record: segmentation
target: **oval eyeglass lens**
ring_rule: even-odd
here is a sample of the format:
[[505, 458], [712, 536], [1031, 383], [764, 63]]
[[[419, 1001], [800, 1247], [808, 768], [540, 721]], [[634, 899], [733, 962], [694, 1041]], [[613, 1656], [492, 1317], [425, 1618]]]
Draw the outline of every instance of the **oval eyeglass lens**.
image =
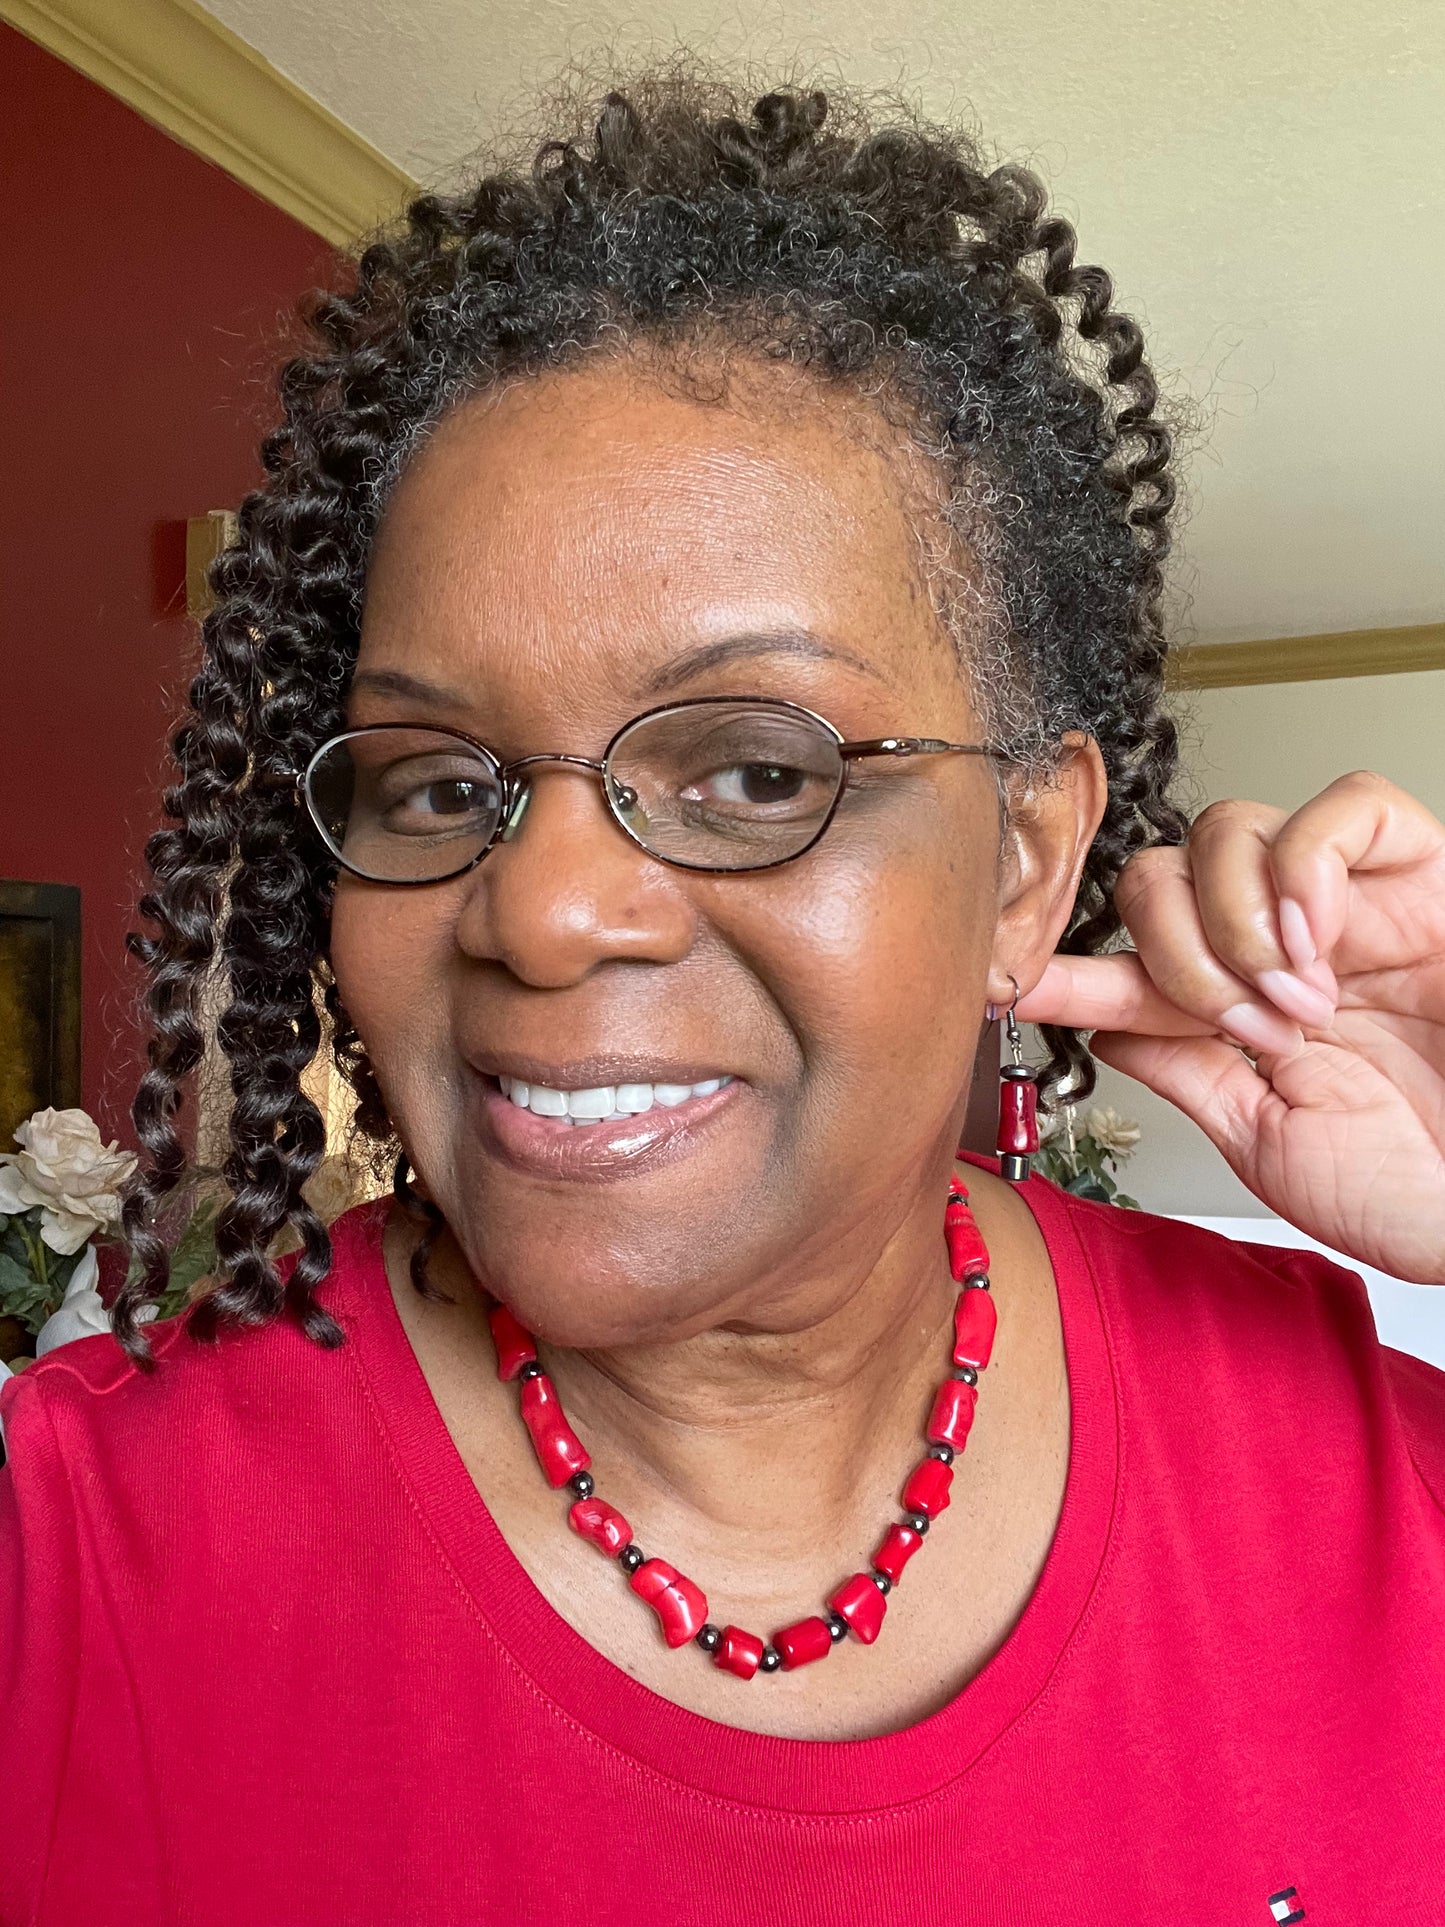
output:
[[700, 702], [675, 706], [639, 720], [616, 744], [608, 765], [614, 804], [634, 837], [655, 854], [691, 867], [726, 870], [771, 865], [802, 853], [818, 835], [837, 799], [845, 772], [836, 739], [824, 724], [784, 704]]
[[313, 763], [306, 785], [312, 814], [331, 848], [348, 868], [375, 880], [401, 882], [433, 881], [461, 873], [482, 852], [495, 832], [503, 805], [503, 791], [495, 766], [474, 747], [446, 733], [397, 727], [359, 731], [337, 739]]

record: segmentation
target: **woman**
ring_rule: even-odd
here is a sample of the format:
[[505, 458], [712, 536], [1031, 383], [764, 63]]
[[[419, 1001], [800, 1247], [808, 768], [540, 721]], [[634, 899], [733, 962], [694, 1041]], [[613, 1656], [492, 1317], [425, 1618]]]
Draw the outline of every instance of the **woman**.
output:
[[[1158, 605], [1172, 483], [1139, 337], [1026, 173], [983, 173], [961, 137], [774, 93], [749, 113], [676, 75], [607, 98], [596, 125], [452, 202], [428, 197], [313, 314], [315, 345], [283, 375], [285, 415], [219, 581], [146, 907], [157, 1041], [135, 1114], [152, 1166], [130, 1216], [146, 1275], [121, 1300], [118, 1334], [49, 1357], [7, 1391], [3, 1918], [8, 1922], [1007, 1922], [1379, 1920], [1429, 1904], [1445, 1865], [1445, 1381], [1377, 1344], [1359, 1282], [1326, 1264], [1087, 1204], [954, 1153], [988, 1007], [1044, 1024], [1051, 1086], [1088, 1090], [1092, 1048], [1195, 1116], [1263, 1202], [1334, 1246], [1419, 1282], [1445, 1282], [1445, 831], [1380, 778], [1348, 776], [1292, 816], [1245, 802], [1177, 814]], [[235, 1100], [221, 1283], [197, 1311], [146, 1339], [135, 1314], [165, 1277], [147, 1215], [182, 1169], [175, 1113], [202, 1046], [197, 1000], [219, 974]], [[325, 1232], [301, 1194], [324, 1137], [298, 1079], [321, 1045], [320, 1000], [372, 1141], [399, 1147], [398, 1208], [366, 1206]], [[1027, 1166], [1027, 1083], [1013, 1080], [1010, 1156]], [[265, 1254], [288, 1224], [303, 1242], [290, 1272]]]

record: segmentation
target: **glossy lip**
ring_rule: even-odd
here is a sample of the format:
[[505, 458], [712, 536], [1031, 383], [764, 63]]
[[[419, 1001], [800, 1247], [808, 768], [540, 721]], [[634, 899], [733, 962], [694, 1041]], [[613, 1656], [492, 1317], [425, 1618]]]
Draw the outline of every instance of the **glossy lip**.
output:
[[[541, 1117], [510, 1102], [491, 1074], [479, 1079], [481, 1135], [486, 1148], [510, 1167], [531, 1176], [563, 1181], [606, 1182], [620, 1179], [688, 1153], [702, 1128], [740, 1099], [747, 1086], [738, 1078], [706, 1097], [694, 1097], [669, 1110], [658, 1106], [638, 1116], [575, 1127], [565, 1119]], [[526, 1079], [555, 1088], [582, 1089], [623, 1082], [698, 1083], [719, 1072], [675, 1077], [655, 1071], [653, 1075], [595, 1074], [589, 1064], [585, 1082], [569, 1065], [566, 1084], [554, 1084], [541, 1075]], [[525, 1070], [506, 1068], [504, 1075], [526, 1078]], [[615, 1072], [617, 1059], [606, 1060]]]

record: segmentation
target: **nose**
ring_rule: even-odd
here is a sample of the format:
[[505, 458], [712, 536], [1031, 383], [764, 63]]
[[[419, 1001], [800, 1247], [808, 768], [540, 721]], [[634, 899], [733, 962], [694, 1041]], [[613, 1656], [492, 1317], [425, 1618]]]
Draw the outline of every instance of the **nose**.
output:
[[680, 874], [651, 858], [630, 840], [613, 817], [602, 794], [602, 764], [578, 757], [536, 756], [507, 766], [515, 785], [513, 805], [501, 840], [468, 880], [469, 892], [457, 929], [457, 941], [467, 956], [503, 964], [514, 976], [537, 988], [563, 988], [581, 981], [603, 963], [621, 961], [664, 964], [680, 961], [691, 950], [697, 921]]

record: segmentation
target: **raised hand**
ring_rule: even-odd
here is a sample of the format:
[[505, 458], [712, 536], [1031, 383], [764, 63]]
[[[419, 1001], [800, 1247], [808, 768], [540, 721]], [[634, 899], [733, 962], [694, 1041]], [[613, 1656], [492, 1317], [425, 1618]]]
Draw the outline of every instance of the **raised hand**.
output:
[[1124, 867], [1115, 897], [1135, 951], [1102, 958], [1055, 957], [1017, 1008], [1021, 1018], [1091, 1028], [1095, 1055], [1169, 1099], [1200, 1125], [1244, 1182], [1272, 1210], [1322, 1242], [1397, 1276], [1423, 1283], [1445, 1283], [1445, 827], [1414, 799], [1376, 775], [1343, 776], [1294, 813], [1247, 801], [1218, 802], [1200, 813], [1186, 847], [1142, 851]]

